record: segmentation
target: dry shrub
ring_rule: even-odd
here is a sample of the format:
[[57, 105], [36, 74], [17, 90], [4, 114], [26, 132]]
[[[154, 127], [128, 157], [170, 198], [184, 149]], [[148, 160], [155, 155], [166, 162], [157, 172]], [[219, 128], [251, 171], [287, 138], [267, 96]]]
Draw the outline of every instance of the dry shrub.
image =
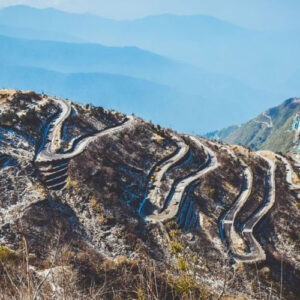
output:
[[1, 263], [5, 263], [12, 264], [16, 262], [19, 258], [18, 254], [15, 252], [4, 246], [0, 246], [0, 259]]

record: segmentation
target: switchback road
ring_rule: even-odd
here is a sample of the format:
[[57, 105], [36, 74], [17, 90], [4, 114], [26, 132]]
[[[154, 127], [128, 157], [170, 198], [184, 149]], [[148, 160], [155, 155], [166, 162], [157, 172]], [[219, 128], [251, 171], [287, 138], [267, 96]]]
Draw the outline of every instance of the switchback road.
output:
[[166, 209], [160, 214], [153, 214], [146, 217], [146, 221], [155, 223], [158, 222], [166, 222], [176, 217], [179, 211], [180, 203], [184, 197], [184, 193], [187, 187], [194, 182], [199, 179], [206, 174], [217, 168], [219, 165], [217, 158], [214, 152], [209, 148], [202, 143], [201, 143], [199, 139], [193, 136], [189, 136], [199, 147], [203, 147], [207, 155], [207, 161], [203, 164], [205, 168], [200, 170], [192, 175], [181, 180], [176, 186], [174, 194], [167, 205]]

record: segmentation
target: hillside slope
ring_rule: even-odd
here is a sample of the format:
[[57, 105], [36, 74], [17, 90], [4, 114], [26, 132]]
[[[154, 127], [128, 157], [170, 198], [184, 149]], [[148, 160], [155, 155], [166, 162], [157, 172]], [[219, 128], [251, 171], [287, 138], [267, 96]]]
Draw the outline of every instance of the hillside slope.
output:
[[273, 150], [271, 151], [287, 153], [295, 149], [297, 138], [298, 127], [296, 118], [300, 110], [300, 100], [296, 98], [286, 100], [283, 104], [270, 109], [261, 114], [257, 117], [238, 127], [233, 127], [212, 133], [207, 135], [210, 138], [214, 138], [233, 144], [239, 144], [250, 147], [255, 150], [264, 149]]
[[271, 294], [273, 298], [299, 299], [298, 283], [300, 278], [299, 254], [297, 250], [300, 224], [297, 171], [292, 161], [269, 152], [253, 152], [248, 149], [181, 134], [144, 121], [137, 117], [42, 94], [3, 89], [0, 93], [0, 251], [1, 295], [6, 299], [27, 297], [29, 279], [32, 296], [44, 298], [93, 299], [264, 299]]

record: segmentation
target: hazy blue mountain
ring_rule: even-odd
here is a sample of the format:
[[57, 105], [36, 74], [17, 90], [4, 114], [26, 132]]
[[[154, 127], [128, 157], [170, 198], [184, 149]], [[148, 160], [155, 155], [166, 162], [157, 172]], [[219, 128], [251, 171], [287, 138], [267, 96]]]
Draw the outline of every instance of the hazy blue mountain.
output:
[[[192, 133], [195, 128], [199, 128], [199, 131], [208, 130], [210, 117], [213, 107], [203, 99], [191, 95], [183, 94], [172, 88], [147, 81], [126, 76], [101, 73], [81, 73], [65, 74], [36, 68], [0, 65], [0, 88], [7, 88], [31, 90], [73, 99], [85, 103], [90, 103], [108, 108], [117, 109], [122, 112], [127, 113], [133, 113], [144, 118], [165, 126], [173, 127], [178, 130]], [[189, 105], [185, 105], [185, 99], [189, 99]], [[205, 111], [198, 108], [200, 107], [207, 107]]]
[[249, 87], [235, 79], [222, 75], [214, 74], [192, 66], [174, 61], [159, 55], [133, 47], [109, 47], [96, 44], [76, 44], [56, 42], [28, 40], [18, 39], [0, 36], [1, 47], [0, 52], [0, 59], [7, 64], [41, 67], [61, 72], [105, 72], [132, 76], [167, 84], [186, 91], [200, 94], [205, 97], [216, 97], [218, 92], [223, 97], [231, 98], [230, 93], [234, 93], [236, 97], [242, 98], [248, 94], [253, 94], [253, 92]]
[[232, 132], [236, 131], [239, 127], [237, 125], [234, 125], [227, 127], [223, 129], [214, 131], [213, 132], [209, 132], [204, 135], [204, 137], [211, 139], [214, 139], [218, 141], [224, 141]]
[[138, 78], [169, 86], [175, 89], [178, 93], [192, 95], [183, 99], [184, 105], [190, 107], [192, 98], [207, 99], [207, 107], [200, 105], [195, 108], [199, 113], [212, 107], [214, 118], [210, 118], [209, 127], [217, 129], [235, 123], [240, 123], [252, 117], [260, 111], [279, 102], [282, 95], [272, 94], [250, 88], [237, 80], [224, 76], [210, 73], [186, 64], [176, 62], [155, 54], [133, 47], [107, 47], [97, 44], [76, 44], [56, 42], [24, 40], [0, 36], [0, 62], [6, 65], [32, 67], [41, 68], [63, 73], [108, 73]]
[[298, 59], [298, 51], [300, 44], [300, 31], [260, 32], [239, 27], [212, 17], [199, 15], [193, 16], [160, 15], [129, 21], [115, 21], [87, 14], [72, 14], [50, 9], [40, 10], [23, 6], [16, 6], [0, 10], [0, 24], [25, 28], [38, 28], [42, 30], [54, 32], [62, 32], [86, 41], [97, 42], [108, 45], [117, 46], [133, 45], [205, 68], [210, 71], [225, 74], [240, 79], [246, 83], [257, 88], [279, 91], [278, 86], [284, 82], [295, 71], [300, 68], [300, 63]]
[[46, 40], [62, 41], [67, 42], [83, 42], [83, 40], [77, 37], [72, 36], [68, 34], [65, 34], [61, 32], [54, 32], [45, 30], [41, 30], [37, 28], [31, 28], [19, 27], [4, 25], [0, 24], [0, 35], [8, 36], [11, 37], [27, 39]]
[[171, 61], [161, 56], [145, 51], [139, 49], [135, 47], [108, 47], [97, 44], [87, 44], [54, 42], [33, 40], [20, 39], [0, 36], [0, 41], [1, 45], [0, 52], [0, 58], [8, 64], [18, 64], [26, 66], [41, 66], [45, 68], [63, 72], [94, 72], [101, 71], [115, 73], [129, 74], [138, 76], [142, 74], [143, 76], [148, 77], [152, 76], [153, 71], [168, 69], [175, 64]]

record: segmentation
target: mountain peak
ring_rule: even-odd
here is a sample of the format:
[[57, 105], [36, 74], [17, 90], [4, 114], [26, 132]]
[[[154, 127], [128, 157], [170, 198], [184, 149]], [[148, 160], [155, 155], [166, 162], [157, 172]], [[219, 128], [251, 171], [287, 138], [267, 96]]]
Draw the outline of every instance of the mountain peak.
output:
[[269, 109], [255, 118], [237, 128], [232, 126], [232, 130], [225, 129], [209, 135], [211, 137], [221, 136], [221, 139], [229, 143], [240, 144], [251, 147], [256, 150], [267, 149], [279, 152], [287, 153], [293, 156], [297, 154], [299, 135], [297, 121], [297, 117], [300, 110], [300, 98], [289, 98], [280, 105]]

